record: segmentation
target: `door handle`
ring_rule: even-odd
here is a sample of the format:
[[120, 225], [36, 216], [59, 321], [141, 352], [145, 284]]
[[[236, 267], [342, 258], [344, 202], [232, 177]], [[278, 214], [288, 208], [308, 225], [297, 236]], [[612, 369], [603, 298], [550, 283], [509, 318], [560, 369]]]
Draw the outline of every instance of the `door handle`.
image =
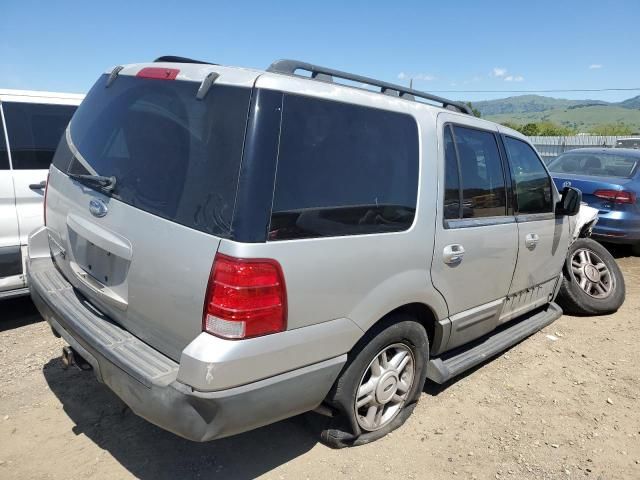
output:
[[46, 181], [44, 180], [39, 183], [31, 184], [30, 183], [29, 188], [32, 190], [41, 190], [45, 188], [46, 186]]
[[539, 235], [534, 233], [530, 233], [526, 235], [525, 240], [525, 244], [528, 249], [533, 250], [537, 245], [539, 241]]
[[465, 250], [463, 246], [459, 244], [452, 244], [444, 247], [443, 254], [443, 259], [444, 263], [451, 265], [458, 264], [462, 261], [465, 253]]

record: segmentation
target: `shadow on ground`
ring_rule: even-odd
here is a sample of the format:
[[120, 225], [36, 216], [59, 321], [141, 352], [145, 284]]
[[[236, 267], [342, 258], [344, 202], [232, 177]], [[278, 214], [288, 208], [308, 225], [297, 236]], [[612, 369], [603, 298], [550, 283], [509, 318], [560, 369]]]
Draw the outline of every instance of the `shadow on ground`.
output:
[[23, 297], [5, 300], [1, 301], [0, 318], [0, 332], [24, 326], [41, 321], [43, 320], [29, 297]]
[[101, 448], [106, 450], [125, 468], [134, 476], [143, 480], [152, 479], [203, 478], [216, 477], [238, 479], [248, 479], [257, 477], [309, 451], [317, 442], [323, 417], [310, 413], [239, 435], [206, 443], [197, 443], [185, 440], [161, 429], [136, 416], [115, 394], [96, 380], [92, 372], [82, 372], [75, 369], [63, 370], [60, 359], [49, 360], [42, 371], [51, 390], [59, 398], [65, 412], [75, 424], [73, 431], [76, 435], [85, 435]]
[[611, 243], [601, 242], [604, 247], [611, 253], [614, 258], [618, 259], [627, 257], [631, 257], [635, 256], [632, 251], [631, 245], [615, 244]]

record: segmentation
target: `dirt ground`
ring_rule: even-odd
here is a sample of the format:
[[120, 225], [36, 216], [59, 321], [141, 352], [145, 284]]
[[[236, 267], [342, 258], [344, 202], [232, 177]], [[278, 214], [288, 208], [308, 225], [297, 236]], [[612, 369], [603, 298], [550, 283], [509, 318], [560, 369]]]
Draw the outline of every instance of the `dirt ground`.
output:
[[59, 356], [63, 341], [54, 338], [27, 298], [0, 304], [0, 479], [52, 479], [67, 478], [118, 479], [256, 478], [293, 479], [361, 478], [447, 479], [451, 478], [506, 479], [549, 478], [640, 479], [640, 259], [621, 252], [618, 260], [626, 277], [627, 301], [616, 315], [588, 318], [564, 317], [500, 356], [444, 386], [428, 385], [413, 415], [402, 428], [374, 444], [336, 452], [317, 442], [317, 414], [307, 414], [231, 438], [204, 444], [190, 443], [149, 424], [132, 414], [115, 395], [95, 380], [92, 373], [63, 369]]

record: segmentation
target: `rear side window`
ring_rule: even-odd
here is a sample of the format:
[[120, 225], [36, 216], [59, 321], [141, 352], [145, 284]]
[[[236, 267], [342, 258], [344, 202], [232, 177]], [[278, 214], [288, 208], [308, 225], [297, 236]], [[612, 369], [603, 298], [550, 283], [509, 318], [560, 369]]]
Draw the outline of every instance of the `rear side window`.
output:
[[225, 237], [229, 237], [250, 98], [250, 89], [214, 84], [203, 100], [195, 98], [200, 82], [172, 81], [139, 78], [121, 75], [106, 89], [107, 75], [103, 75], [91, 90], [79, 108], [70, 125], [71, 149], [63, 141], [53, 162], [57, 167], [70, 173], [112, 176], [116, 178], [115, 189], [109, 194], [118, 200], [153, 214], [201, 231]]
[[512, 173], [515, 181], [517, 208], [519, 214], [545, 213], [553, 211], [551, 180], [535, 151], [526, 142], [510, 137], [504, 137], [507, 152], [512, 169]]
[[444, 132], [445, 168], [444, 214], [444, 219], [456, 219], [460, 218], [460, 188], [458, 163], [451, 126], [446, 126]]
[[10, 102], [3, 102], [3, 106], [11, 154], [13, 169], [48, 169], [52, 160], [59, 141], [76, 109], [76, 106]]
[[[502, 216], [506, 215], [506, 195], [504, 174], [496, 137], [492, 132], [457, 126], [445, 128], [445, 156], [446, 160], [445, 179], [445, 218], [449, 219], [458, 218], [473, 218]], [[455, 168], [460, 168], [462, 203], [460, 210], [456, 215], [451, 207], [447, 208], [447, 202], [451, 202], [458, 187], [458, 178], [455, 174]], [[454, 145], [448, 146], [451, 141], [447, 132], [448, 128], [452, 128], [453, 135], [451, 135]]]
[[[0, 170], [5, 170], [9, 169], [9, 164], [6, 144], [5, 139], [4, 127], [2, 119], [2, 115], [0, 115]], [[1, 109], [1, 104], [0, 107]]]
[[377, 109], [292, 95], [285, 95], [279, 152], [269, 238], [275, 240], [402, 231], [410, 228], [415, 215], [418, 184], [419, 156], [417, 124], [411, 116]]

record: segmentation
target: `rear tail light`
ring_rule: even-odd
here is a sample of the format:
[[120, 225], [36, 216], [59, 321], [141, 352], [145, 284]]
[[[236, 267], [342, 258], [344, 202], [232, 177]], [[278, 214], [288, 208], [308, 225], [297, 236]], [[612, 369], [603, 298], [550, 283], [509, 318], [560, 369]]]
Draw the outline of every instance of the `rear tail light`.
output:
[[43, 212], [44, 224], [46, 227], [47, 221], [46, 213], [47, 205], [47, 198], [48, 188], [50, 173], [48, 173], [45, 185], [44, 195], [43, 206]]
[[620, 204], [632, 204], [636, 203], [636, 196], [635, 192], [626, 191], [610, 190], [606, 190], [598, 190], [594, 192], [594, 196], [603, 199], [607, 200], [613, 203]]
[[214, 335], [230, 339], [240, 339], [254, 337], [279, 332], [285, 330], [287, 309], [286, 300], [286, 289], [281, 267], [274, 259], [239, 259], [220, 254], [216, 254], [208, 284], [203, 315], [203, 330]]
[[177, 76], [180, 71], [179, 69], [163, 68], [153, 67], [147, 67], [142, 69], [138, 72], [136, 76], [142, 78], [154, 79], [171, 80], [175, 80]]

